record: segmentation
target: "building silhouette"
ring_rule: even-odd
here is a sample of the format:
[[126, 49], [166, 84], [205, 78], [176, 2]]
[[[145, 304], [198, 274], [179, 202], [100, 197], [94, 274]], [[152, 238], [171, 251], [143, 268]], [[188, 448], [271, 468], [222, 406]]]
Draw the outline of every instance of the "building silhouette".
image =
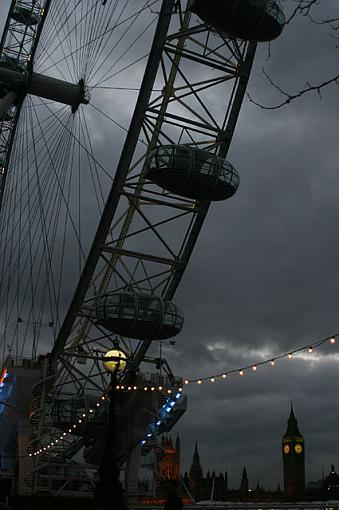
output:
[[240, 491], [247, 494], [249, 490], [249, 485], [247, 473], [246, 468], [245, 466], [243, 469], [241, 481], [240, 486]]
[[157, 448], [157, 456], [156, 479], [157, 486], [160, 487], [162, 483], [162, 480], [170, 480], [178, 482], [180, 477], [180, 439], [177, 434], [176, 440], [174, 445], [171, 436], [162, 436], [161, 443], [160, 447]]
[[288, 419], [286, 432], [283, 437], [282, 442], [283, 471], [284, 477], [284, 491], [286, 499], [294, 500], [303, 499], [305, 495], [305, 449], [304, 440], [299, 430], [297, 421], [291, 403], [290, 415]]
[[195, 444], [190, 469], [182, 477], [180, 467], [180, 452], [181, 448], [179, 435], [174, 442], [170, 436], [163, 436], [160, 445], [157, 450], [157, 468], [156, 499], [151, 502], [155, 504], [164, 500], [164, 496], [169, 485], [175, 486], [178, 494], [186, 504], [206, 500], [244, 502], [275, 502], [305, 500], [322, 500], [339, 499], [339, 476], [336, 472], [333, 465], [327, 477], [323, 476], [321, 481], [309, 482], [306, 492], [305, 483], [305, 446], [304, 439], [299, 429], [292, 404], [287, 423], [287, 429], [282, 439], [282, 453], [284, 484], [284, 492], [278, 484], [276, 490], [265, 490], [258, 481], [250, 487], [247, 469], [244, 465], [237, 489], [229, 489], [227, 472], [217, 474], [208, 471], [205, 476], [200, 458], [197, 440]]

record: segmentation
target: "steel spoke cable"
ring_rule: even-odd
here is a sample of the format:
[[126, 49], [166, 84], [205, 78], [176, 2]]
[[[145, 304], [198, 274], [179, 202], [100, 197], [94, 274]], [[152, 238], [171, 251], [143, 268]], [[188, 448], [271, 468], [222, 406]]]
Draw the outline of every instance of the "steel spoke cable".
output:
[[[66, 17], [64, 21], [59, 28], [63, 30], [64, 34], [65, 34], [63, 39], [61, 39], [60, 43], [58, 43], [62, 45], [66, 40], [70, 43], [71, 39], [70, 36], [77, 26], [73, 25], [72, 29], [71, 27], [67, 33], [65, 30], [65, 26], [68, 26], [68, 22], [76, 9], [83, 0], [78, 0], [76, 4], [72, 10], [71, 10], [68, 14], [66, 9]], [[88, 16], [95, 6], [91, 6], [93, 7], [90, 7], [86, 14], [86, 16]], [[41, 61], [40, 60], [39, 65], [42, 66], [46, 61], [46, 59]], [[54, 42], [54, 38], [52, 35], [50, 39]], [[53, 51], [53, 52], [58, 50], [57, 46]], [[82, 18], [78, 22], [78, 24], [82, 22]], [[55, 9], [58, 9], [57, 5]], [[74, 53], [74, 51], [73, 51], [69, 53]]]
[[[58, 51], [61, 50], [65, 59], [65, 61], [71, 80], [76, 80], [76, 75], [74, 71], [72, 72], [70, 68], [68, 60], [65, 57], [65, 50], [60, 38], [60, 33], [62, 30], [65, 34], [65, 23], [63, 23], [60, 13], [64, 11], [58, 6], [55, 13], [52, 13], [50, 8], [48, 17], [52, 22], [55, 30], [51, 32], [49, 41], [44, 42], [40, 40], [40, 48], [45, 50], [45, 52], [49, 58], [52, 62], [54, 61], [50, 52], [48, 52], [48, 48], [50, 47], [51, 43], [57, 46]], [[68, 48], [68, 51], [72, 52], [73, 49], [71, 43], [72, 41], [66, 36], [66, 40]], [[57, 25], [53, 20], [57, 21], [56, 18], [57, 16], [59, 22]], [[73, 71], [75, 66], [74, 61], [72, 56], [73, 66]], [[66, 6], [64, 1], [64, 8], [66, 11]], [[35, 63], [38, 62], [39, 59], [35, 59]], [[68, 21], [65, 22], [68, 24]]]
[[[134, 17], [138, 15], [138, 10], [137, 12], [120, 22], [119, 25], [120, 26], [127, 22]], [[97, 36], [91, 41], [89, 41], [84, 45], [87, 46], [91, 44], [96, 40], [106, 34], [101, 34]], [[42, 71], [40, 72], [46, 72], [54, 66], [50, 65]], [[83, 49], [81, 48], [82, 47], [78, 48], [72, 52], [73, 54], [77, 53]], [[110, 28], [105, 32], [108, 33], [114, 31], [116, 27], [112, 27], [114, 28]], [[57, 61], [56, 64], [58, 64], [64, 60], [63, 58]], [[152, 4], [150, 5], [152, 5], [160, 0], [154, 0]], [[66, 58], [70, 58], [70, 54], [66, 54]]]
[[[93, 188], [95, 193], [97, 205], [98, 207], [98, 211], [101, 216], [105, 203], [105, 199], [99, 177], [95, 159], [94, 154], [93, 147], [91, 142], [88, 128], [86, 118], [82, 111], [83, 120], [84, 122], [80, 124], [81, 130], [82, 138], [84, 142], [88, 148], [87, 159], [88, 157], [88, 162], [91, 172], [90, 171], [93, 184]], [[95, 176], [93, 176], [92, 165], [94, 165]], [[90, 159], [89, 154], [92, 154]], [[83, 123], [85, 127], [84, 131]], [[96, 181], [94, 180], [96, 176]]]
[[[92, 158], [94, 158], [94, 160], [98, 166], [104, 173], [104, 174], [112, 180], [112, 176], [110, 174], [105, 168], [105, 167], [98, 162], [96, 158], [90, 154], [88, 150], [74, 134], [69, 131], [69, 134], [73, 137], [75, 138], [78, 143], [87, 154]], [[68, 129], [59, 118], [57, 119], [64, 128], [68, 130]], [[51, 111], [47, 105], [45, 106]]]
[[[139, 40], [149, 29], [154, 23], [158, 18], [153, 18], [142, 31], [127, 48], [111, 65], [105, 72], [106, 73], [102, 74], [98, 80], [98, 83], [101, 83], [102, 81], [114, 68], [128, 52]], [[142, 11], [131, 21], [131, 22], [120, 37], [112, 48], [109, 54], [108, 54], [103, 62], [100, 62], [100, 68], [103, 68], [104, 65], [116, 49], [120, 43], [131, 29], [138, 19]], [[149, 0], [147, 0], [146, 4], [144, 4], [143, 11], [149, 3]], [[92, 72], [94, 75], [95, 71], [95, 67]], [[91, 75], [88, 79], [90, 80]]]
[[100, 82], [98, 82], [93, 85], [88, 85], [91, 87], [96, 88], [100, 85], [117, 76], [123, 72], [127, 70], [132, 68], [132, 67], [140, 62], [144, 59], [149, 57], [149, 53], [148, 53], [144, 55], [136, 59], [136, 60], [120, 69]]
[[[66, 252], [66, 245], [67, 237], [66, 235], [68, 223], [69, 219], [76, 236], [78, 248], [78, 252], [85, 260], [85, 253], [82, 245], [81, 238], [81, 232], [80, 228], [81, 224], [79, 217], [78, 229], [76, 229], [75, 223], [69, 209], [69, 205], [71, 193], [72, 173], [74, 172], [69, 172], [69, 176], [67, 190], [67, 199], [66, 201], [67, 205], [66, 209], [67, 213], [65, 216], [64, 232], [63, 237], [62, 252], [60, 260], [60, 265], [58, 287], [58, 292], [57, 305], [59, 308], [61, 300], [62, 278], [62, 266], [63, 268]], [[72, 138], [72, 147], [70, 163], [70, 168], [74, 168], [75, 149], [76, 143], [75, 138]], [[79, 204], [81, 203], [80, 196], [78, 194], [78, 200]], [[79, 161], [79, 167], [80, 165], [80, 152], [78, 153]], [[80, 177], [79, 172], [78, 175]]]
[[[7, 299], [4, 304], [5, 306], [1, 308], [4, 312], [5, 316], [4, 325], [4, 329], [2, 334], [3, 342], [3, 356], [4, 358], [7, 344], [7, 331], [8, 319], [9, 307], [9, 303], [8, 299]], [[4, 274], [2, 270], [1, 281], [1, 287], [0, 285], [1, 291], [4, 290], [4, 294], [7, 295], [9, 290], [4, 279]], [[10, 232], [10, 220], [11, 218], [9, 216], [9, 220], [7, 224], [6, 237], [8, 237], [8, 233]], [[10, 242], [9, 245], [9, 249], [10, 255], [12, 252], [12, 242]], [[10, 174], [10, 178], [12, 179], [16, 177], [15, 175], [11, 176]], [[13, 196], [11, 196], [10, 198], [11, 202], [13, 200]], [[9, 256], [10, 260], [12, 259], [12, 256]]]
[[[72, 71], [68, 60], [66, 56], [64, 48], [62, 44], [61, 45], [60, 43], [59, 48], [62, 53], [64, 57], [63, 63], [64, 62], [65, 62], [70, 78], [70, 80], [75, 82], [77, 81], [76, 76], [74, 69], [74, 61], [73, 64], [73, 71]], [[65, 81], [69, 81], [66, 77], [63, 72], [53, 58], [52, 55], [44, 45], [43, 43], [40, 43], [42, 48], [48, 57], [51, 61], [53, 65], [58, 71], [60, 75], [64, 80]], [[73, 54], [72, 56], [72, 61], [73, 59]]]
[[[59, 188], [60, 188], [59, 193], [59, 212], [62, 202], [63, 197], [64, 199], [63, 185], [60, 186], [59, 178], [57, 176], [57, 172], [53, 163], [53, 160], [49, 152], [48, 148], [49, 157], [51, 162], [51, 166], [54, 171]], [[65, 150], [64, 166], [66, 170], [68, 165], [69, 154], [74, 152], [70, 147], [74, 146], [74, 139], [70, 138]], [[58, 302], [58, 300], [56, 297], [56, 293], [55, 286], [53, 280], [53, 288], [55, 306]], [[56, 236], [56, 226], [57, 224], [55, 220], [54, 235], [54, 241]], [[69, 214], [69, 197], [68, 195], [67, 204], [67, 210]], [[49, 253], [49, 263], [51, 267], [51, 256]], [[59, 213], [54, 217], [58, 218]], [[56, 308], [58, 315], [58, 305]], [[73, 172], [69, 172], [71, 177], [72, 173]], [[66, 218], [69, 217], [67, 213]], [[73, 166], [71, 163], [71, 169]], [[41, 133], [42, 130], [40, 126]], [[71, 183], [71, 178], [70, 181]]]
[[[85, 72], [87, 82], [89, 78], [88, 71], [93, 68], [93, 55], [97, 57], [97, 62], [101, 60], [101, 56], [106, 48], [111, 39], [111, 34], [107, 34], [92, 45], [92, 51], [88, 50], [87, 55], [87, 62]], [[118, 1], [116, 1], [110, 16], [107, 20], [106, 25], [102, 26], [101, 33], [105, 33], [109, 26], [113, 16], [115, 13], [118, 5]], [[118, 16], [115, 22], [115, 27], [119, 23], [127, 8], [129, 4], [130, 0], [125, 0], [125, 3]], [[92, 57], [90, 56], [92, 52]]]
[[[128, 129], [123, 126], [118, 122], [115, 120], [92, 103], [89, 103], [90, 106], [102, 115], [120, 128], [125, 132], [127, 133], [128, 131]], [[139, 138], [139, 142], [147, 146], [147, 145], [143, 140]]]
[[[52, 135], [57, 134], [58, 131], [56, 130], [54, 131], [53, 131]], [[32, 163], [30, 163], [28, 169], [29, 171], [30, 167], [31, 169]], [[16, 203], [14, 210], [13, 208], [13, 211], [14, 213], [17, 206], [17, 204]], [[39, 155], [43, 152], [44, 148], [42, 148]], [[44, 131], [46, 135], [49, 132], [45, 130]], [[28, 153], [30, 150], [30, 146], [27, 150]], [[39, 139], [42, 138], [42, 134], [39, 138]], [[27, 191], [27, 188], [25, 188], [24, 191]], [[55, 127], [55, 125], [54, 123], [52, 127]], [[21, 156], [20, 161], [22, 161], [22, 157]], [[58, 125], [57, 128], [59, 127]], [[51, 139], [53, 139], [52, 137]]]
[[[86, 44], [90, 40], [94, 39], [96, 34], [99, 35], [105, 31], [103, 29], [105, 24], [105, 20], [107, 20], [106, 25], [106, 29], [107, 29], [114, 13], [119, 0], [115, 0], [112, 11], [110, 16], [107, 16], [107, 8], [102, 6], [97, 17], [93, 15], [93, 21], [91, 24], [91, 29], [88, 33], [88, 36], [83, 43]], [[86, 59], [82, 61], [82, 67], [85, 78], [87, 70], [93, 49], [98, 41], [96, 41], [91, 45], [86, 46], [86, 51], [81, 52]], [[107, 7], [111, 8], [110, 3]], [[103, 39], [99, 38], [99, 42]], [[98, 13], [96, 11], [95, 15]]]
[[[94, 8], [95, 6], [95, 9], [91, 16], [90, 23], [90, 28], [89, 33], [92, 33], [97, 22], [97, 19], [98, 9], [100, 5], [100, 2], [96, 2]], [[78, 62], [79, 76], [81, 71], [82, 66], [82, 62], [81, 57], [83, 53], [81, 50], [78, 55]], [[76, 27], [76, 38], [75, 36], [76, 42], [76, 47], [79, 48], [82, 46], [81, 41], [78, 45], [77, 36], [78, 31]], [[77, 10], [76, 9], [74, 14], [75, 20], [75, 26], [77, 26], [77, 22], [76, 18], [77, 14]], [[83, 28], [80, 32], [80, 33], [83, 32]], [[80, 42], [81, 40], [81, 35], [80, 37]]]
[[[49, 186], [49, 181], [47, 180], [46, 181], [45, 186], [47, 189], [48, 184]], [[49, 174], [50, 175], [48, 172], [47, 174], [47, 178]], [[26, 218], [26, 224], [28, 220]], [[20, 219], [22, 216], [23, 215], [20, 215]], [[22, 236], [19, 238], [22, 239]], [[4, 259], [5, 261], [5, 256]]]
[[[91, 154], [92, 154], [94, 163], [97, 183], [98, 188], [99, 188], [101, 199], [101, 204], [97, 198], [100, 217], [101, 215], [103, 210], [106, 202], [106, 198], [104, 195], [100, 178], [99, 177], [99, 173], [95, 162], [94, 155], [94, 150], [93, 148], [87, 121], [85, 113], [85, 110], [81, 110], [83, 111], [79, 113], [82, 114], [83, 118], [83, 125], [84, 123], [87, 139], [87, 145], [89, 146]], [[79, 124], [80, 127], [83, 132], [83, 128], [82, 124]], [[93, 185], [95, 190], [95, 185], [93, 180]], [[91, 165], [90, 159], [89, 161], [89, 165]], [[111, 238], [112, 237], [112, 233], [110, 233]], [[113, 176], [113, 171], [112, 173], [112, 178]], [[85, 140], [85, 135], [84, 138]]]
[[[47, 188], [48, 185], [48, 180], [46, 186]], [[22, 235], [20, 238], [21, 241], [22, 237]], [[31, 196], [29, 195], [28, 195], [29, 197]], [[48, 177], [48, 172], [47, 175]], [[20, 255], [20, 254], [19, 253], [19, 255]]]
[[[92, 45], [92, 49], [89, 48], [87, 52], [87, 62], [85, 70], [85, 74], [88, 82], [91, 73], [93, 70], [94, 65], [101, 61], [101, 56], [109, 43], [114, 32], [111, 34], [107, 34], [101, 38]], [[126, 0], [124, 5], [120, 13], [115, 22], [115, 27], [118, 25], [128, 6], [131, 0]], [[107, 20], [106, 26], [102, 28], [101, 33], [105, 34], [109, 26], [116, 9], [118, 2], [116, 3], [110, 17]], [[88, 75], [88, 68], [91, 71]], [[104, 65], [105, 60], [101, 63]]]
[[[26, 157], [26, 153], [30, 153], [32, 148], [32, 143], [28, 146], [27, 146], [25, 151], [18, 151], [18, 156], [14, 158], [12, 164], [11, 162], [11, 166], [15, 167], [17, 164], [22, 163], [23, 159]], [[44, 131], [46, 134], [53, 128], [57, 129], [57, 124], [55, 120], [54, 116], [50, 116], [52, 121], [50, 125], [45, 127]], [[29, 127], [19, 138], [18, 136], [17, 143], [22, 139], [23, 135], [24, 136], [30, 131]], [[12, 212], [15, 212], [17, 205], [17, 203], [14, 207]], [[6, 199], [4, 199], [4, 203], [3, 201], [4, 206], [6, 206]], [[5, 222], [2, 219], [2, 229]], [[26, 169], [29, 170], [31, 166], [31, 165]], [[43, 148], [42, 147], [41, 152], [45, 149]]]
[[[75, 31], [76, 27], [83, 22], [82, 18], [78, 20], [77, 24], [74, 24], [66, 34], [63, 39], [62, 39], [60, 44], [64, 43], [66, 39], [70, 38], [71, 34]], [[79, 4], [83, 0], [78, 0], [77, 4], [74, 8], [66, 18], [66, 19], [63, 26], [65, 26], [76, 8], [77, 8]], [[80, 47], [79, 47], [70, 52], [66, 57], [67, 58], [80, 52], [82, 48]], [[96, 8], [96, 5], [94, 5], [88, 9], [84, 16], [85, 18], [90, 15], [92, 11]], [[42, 67], [44, 63], [46, 63], [47, 59], [43, 60], [38, 64]], [[51, 66], [46, 69], [42, 72], [46, 72]], [[90, 41], [86, 44], [90, 44], [94, 41]], [[59, 49], [57, 48], [56, 48], [52, 51], [56, 51]], [[61, 59], [61, 60], [56, 63], [58, 63], [64, 59]], [[102, 37], [100, 36], [102, 35], [98, 36], [96, 37]]]

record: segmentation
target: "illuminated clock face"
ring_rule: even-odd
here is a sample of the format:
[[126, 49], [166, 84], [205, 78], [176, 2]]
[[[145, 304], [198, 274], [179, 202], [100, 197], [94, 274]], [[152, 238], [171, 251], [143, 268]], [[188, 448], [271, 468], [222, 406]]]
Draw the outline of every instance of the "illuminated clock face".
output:
[[285, 444], [287, 445], [284, 445], [284, 453], [287, 454], [289, 453], [290, 449], [289, 445]]
[[302, 446], [300, 444], [296, 444], [298, 445], [295, 445], [295, 451], [298, 455], [299, 454], [302, 452]]

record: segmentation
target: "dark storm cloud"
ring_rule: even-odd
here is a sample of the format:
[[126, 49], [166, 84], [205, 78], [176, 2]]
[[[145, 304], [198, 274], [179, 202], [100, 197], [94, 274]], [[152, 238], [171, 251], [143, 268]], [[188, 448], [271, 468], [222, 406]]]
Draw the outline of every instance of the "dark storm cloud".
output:
[[[240, 172], [241, 183], [238, 193], [230, 201], [212, 206], [189, 265], [175, 299], [185, 312], [185, 327], [174, 348], [164, 348], [174, 372], [185, 377], [199, 377], [257, 362], [329, 335], [338, 330], [339, 248], [338, 232], [339, 202], [337, 87], [331, 86], [319, 98], [317, 94], [305, 96], [280, 110], [263, 110], [245, 100], [228, 157]], [[338, 407], [338, 358], [329, 356], [329, 347], [320, 351], [327, 355], [310, 362], [312, 355], [290, 361], [284, 360], [274, 368], [267, 366], [242, 378], [236, 374], [227, 381], [188, 387], [189, 405], [187, 412], [176, 427], [182, 438], [184, 468], [188, 470], [197, 438], [204, 469], [229, 470], [230, 487], [238, 487], [243, 465], [247, 465], [251, 487], [259, 480], [267, 488], [283, 483], [280, 444], [292, 400], [301, 431], [305, 437], [307, 452], [307, 479], [320, 479], [322, 466], [328, 471], [330, 464], [339, 464]], [[315, 82], [329, 77], [337, 64], [338, 53], [326, 27], [317, 26], [299, 16], [270, 47], [271, 57], [267, 60], [267, 44], [259, 47], [249, 87], [250, 97], [267, 106], [281, 102], [281, 95], [268, 84], [261, 70], [263, 65], [274, 81], [289, 92], [300, 90], [307, 81]], [[99, 141], [104, 160], [109, 161], [112, 150], [117, 154], [120, 140], [111, 145], [106, 143], [106, 132]], [[319, 8], [320, 16], [327, 9], [336, 4], [322, 0]], [[111, 111], [128, 103], [125, 97], [111, 104]], [[7, 9], [0, 5], [0, 17]], [[290, 10], [292, 1], [283, 3]]]
[[[337, 88], [333, 86], [322, 93], [322, 100], [314, 93], [280, 110], [273, 111], [261, 110], [248, 102], [244, 104], [229, 155], [230, 159], [240, 172], [241, 184], [237, 195], [226, 203], [213, 205], [176, 298], [185, 308], [186, 326], [176, 345], [180, 355], [169, 354], [178, 373], [195, 377], [211, 374], [260, 360], [263, 353], [270, 357], [338, 331], [338, 285], [339, 281], [337, 224], [339, 211], [338, 188], [338, 124], [333, 108], [337, 101]], [[226, 398], [217, 400], [219, 389], [209, 387], [188, 389], [189, 409], [177, 427], [183, 436], [185, 469], [189, 468], [196, 438], [199, 442], [204, 469], [230, 470], [231, 487], [239, 485], [242, 467], [248, 464], [250, 480], [253, 486], [259, 478], [268, 488], [282, 482], [280, 443], [292, 399], [307, 448], [307, 479], [320, 479], [322, 465], [327, 473], [331, 463], [338, 463], [338, 438], [337, 359], [326, 358], [317, 364], [301, 361], [296, 365], [283, 365], [280, 372], [269, 373], [270, 367], [247, 379], [236, 378], [225, 388]], [[289, 92], [299, 91], [309, 81], [316, 83], [334, 73], [338, 51], [328, 33], [304, 19], [297, 19], [271, 47], [272, 57], [266, 62], [267, 48], [259, 49], [249, 89], [252, 98], [268, 106], [279, 103], [282, 97], [269, 86], [261, 71], [263, 65], [275, 81]], [[224, 349], [208, 350], [212, 344], [223, 345]]]

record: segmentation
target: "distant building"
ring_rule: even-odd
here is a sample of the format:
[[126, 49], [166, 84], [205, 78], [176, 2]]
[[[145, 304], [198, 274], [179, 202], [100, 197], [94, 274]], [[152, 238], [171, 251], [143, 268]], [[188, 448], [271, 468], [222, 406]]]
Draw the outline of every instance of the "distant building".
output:
[[157, 477], [156, 479], [157, 483], [157, 487], [161, 485], [162, 481], [167, 481], [172, 480], [178, 482], [180, 477], [180, 439], [177, 435], [176, 441], [174, 445], [171, 437], [162, 436], [161, 443], [160, 447], [157, 450], [157, 469], [156, 467]]
[[331, 467], [331, 471], [323, 482], [321, 489], [322, 489], [323, 495], [326, 499], [338, 499], [339, 497], [339, 476], [336, 472], [333, 464]]
[[249, 490], [248, 476], [247, 475], [246, 467], [243, 468], [243, 469], [241, 481], [240, 488], [240, 492], [245, 493], [247, 494]]
[[335, 500], [339, 499], [339, 476], [335, 470], [334, 465], [332, 465], [329, 473], [325, 479], [324, 476], [321, 480], [315, 481], [310, 481], [307, 486], [307, 499], [312, 500]]
[[293, 406], [291, 405], [290, 415], [288, 419], [288, 423], [287, 430], [283, 437], [282, 442], [283, 471], [284, 475], [284, 488], [285, 498], [289, 500], [294, 500], [303, 499], [305, 495], [305, 449], [304, 440], [298, 428], [298, 424], [293, 410]]
[[179, 435], [174, 443], [171, 437], [163, 436], [157, 451], [157, 471], [156, 498], [149, 499], [149, 504], [160, 504], [164, 502], [169, 485], [177, 487], [177, 492], [185, 503], [189, 504], [194, 501], [226, 501], [255, 503], [260, 502], [274, 502], [293, 501], [305, 499], [310, 500], [322, 500], [339, 499], [339, 476], [336, 472], [333, 465], [327, 477], [317, 482], [310, 482], [305, 491], [305, 448], [304, 439], [299, 430], [298, 423], [291, 405], [286, 431], [282, 439], [282, 450], [284, 481], [284, 492], [278, 484], [276, 490], [265, 491], [258, 480], [255, 487], [251, 488], [246, 467], [243, 468], [238, 490], [230, 490], [228, 486], [228, 475], [226, 471], [218, 475], [214, 472], [204, 475], [196, 440], [190, 469], [182, 477], [180, 469], [180, 452], [181, 448]]

